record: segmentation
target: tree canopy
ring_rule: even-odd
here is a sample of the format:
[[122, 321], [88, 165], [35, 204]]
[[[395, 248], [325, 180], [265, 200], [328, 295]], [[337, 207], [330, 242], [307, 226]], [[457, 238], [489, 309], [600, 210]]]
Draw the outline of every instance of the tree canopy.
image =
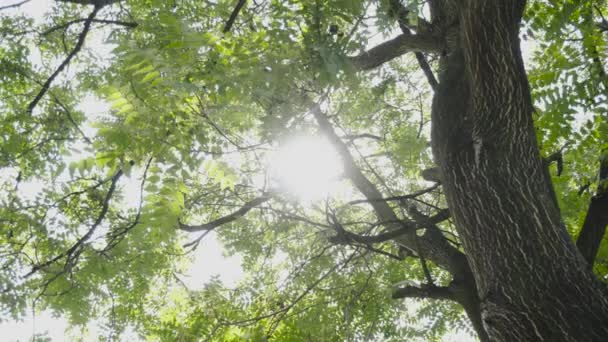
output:
[[[19, 319], [30, 310], [51, 310], [79, 326], [100, 318], [106, 326], [106, 338], [117, 339], [128, 325], [148, 340], [287, 341], [400, 340], [439, 340], [450, 331], [480, 332], [479, 304], [469, 305], [478, 292], [460, 291], [471, 279], [462, 238], [444, 193], [444, 172], [437, 169], [431, 145], [432, 96], [450, 80], [439, 77], [450, 38], [434, 6], [445, 1], [355, 0], [240, 0], [236, 1], [152, 0], [54, 0], [49, 13], [37, 20], [18, 9], [29, 1], [0, 5], [0, 306], [3, 318]], [[540, 154], [550, 175], [564, 226], [598, 279], [605, 281], [608, 274], [608, 246], [603, 237], [608, 218], [608, 80], [605, 66], [608, 7], [604, 1], [567, 1], [529, 0], [519, 27], [534, 108], [532, 116]], [[304, 202], [271, 167], [272, 156], [297, 136], [324, 138], [333, 148], [342, 170], [337, 181], [340, 189]], [[233, 288], [214, 278], [200, 290], [189, 290], [180, 280], [199, 244], [212, 231], [230, 254], [240, 254], [245, 277]], [[319, 157], [308, 162], [303, 155], [292, 162], [329, 163]]]

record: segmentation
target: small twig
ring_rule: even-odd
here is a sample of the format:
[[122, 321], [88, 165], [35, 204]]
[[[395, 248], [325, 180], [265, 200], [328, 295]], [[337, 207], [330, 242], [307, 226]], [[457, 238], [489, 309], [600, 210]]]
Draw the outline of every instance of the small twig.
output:
[[378, 141], [380, 141], [385, 140], [381, 137], [373, 134], [367, 133], [361, 133], [363, 134], [352, 135], [348, 135], [343, 138], [345, 139], [352, 142], [354, 140], [366, 138]]
[[186, 248], [192, 247], [190, 251], [188, 252], [194, 251], [198, 246], [201, 240], [213, 230], [207, 230], [197, 238], [194, 240], [185, 244], [181, 247]]
[[382, 198], [362, 199], [350, 201], [344, 205], [354, 205], [363, 203], [376, 202], [402, 201], [404, 200], [416, 198], [417, 197], [430, 192], [438, 188], [441, 184], [437, 183], [432, 186], [428, 188], [415, 192], [411, 194], [403, 195], [393, 196]]
[[299, 302], [311, 291], [315, 288], [328, 277], [333, 273], [338, 270], [345, 268], [354, 258], [358, 254], [356, 250], [343, 262], [335, 265], [318, 279], [308, 286], [306, 290], [304, 291], [287, 306], [279, 311], [278, 317], [268, 330], [266, 336], [271, 336], [276, 328], [278, 324], [293, 307]]
[[[401, 2], [397, 1], [391, 1], [391, 5], [398, 16], [397, 20], [401, 30], [404, 35], [412, 35], [412, 31], [407, 24], [407, 16], [409, 11]], [[431, 68], [423, 53], [419, 51], [415, 51], [415, 56], [419, 65], [426, 77], [431, 88], [436, 91], [439, 84], [431, 69]]]
[[563, 152], [565, 148], [569, 146], [570, 142], [566, 142], [558, 151], [553, 153], [545, 159], [544, 160], [546, 164], [546, 166], [550, 165], [552, 162], [556, 162], [557, 166], [557, 176], [561, 176], [563, 169]]
[[86, 135], [82, 130], [78, 124], [77, 124], [70, 111], [65, 104], [61, 101], [59, 99], [56, 95], [51, 92], [50, 93], [51, 95], [55, 101], [61, 108], [68, 119], [68, 120], [76, 129], [82, 137], [84, 141], [88, 144], [92, 144], [92, 141]]

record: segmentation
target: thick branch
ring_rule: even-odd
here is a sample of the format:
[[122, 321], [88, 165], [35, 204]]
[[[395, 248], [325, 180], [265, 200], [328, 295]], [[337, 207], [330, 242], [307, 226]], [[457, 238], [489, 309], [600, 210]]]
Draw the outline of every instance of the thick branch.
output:
[[396, 289], [392, 294], [392, 298], [396, 299], [403, 298], [421, 298], [442, 299], [455, 300], [453, 294], [448, 287], [442, 287], [431, 285], [425, 285], [421, 287], [412, 286], [408, 286]]
[[[379, 199], [383, 198], [381, 193], [369, 179], [361, 172], [347, 147], [336, 133], [327, 117], [321, 110], [318, 104], [314, 104], [311, 111], [320, 127], [321, 132], [325, 135], [336, 149], [344, 164], [345, 174], [353, 183], [358, 190], [368, 199]], [[395, 222], [399, 221], [397, 217], [389, 205], [383, 201], [374, 201], [369, 202], [383, 222], [384, 221]]]
[[404, 54], [410, 52], [436, 52], [442, 50], [442, 45], [436, 37], [425, 34], [411, 35], [413, 34], [403, 34], [393, 39], [385, 42], [357, 56], [349, 57], [351, 62], [358, 70], [370, 70]]
[[[423, 249], [426, 257], [450, 272], [455, 276], [464, 274], [469, 272], [464, 255], [450, 244], [441, 234], [437, 235], [426, 234], [420, 238], [415, 234], [416, 227], [409, 227], [407, 232], [404, 230], [400, 236], [394, 239], [400, 244], [413, 251], [420, 252], [419, 249]], [[319, 125], [321, 131], [328, 139], [336, 149], [344, 164], [345, 175], [349, 178], [356, 188], [368, 199], [374, 199], [383, 198], [382, 194], [376, 187], [362, 172], [358, 167], [353, 157], [345, 144], [335, 132], [328, 118], [321, 110], [318, 104], [311, 105], [311, 112]], [[392, 224], [387, 224], [387, 229], [394, 230], [404, 227], [399, 224], [400, 220], [386, 201], [371, 201], [370, 203], [379, 219], [384, 222], [396, 222]]]
[[335, 221], [333, 225], [339, 234], [333, 238], [333, 242], [342, 242], [346, 243], [352, 241], [367, 244], [371, 244], [380, 243], [395, 239], [395, 238], [408, 233], [416, 229], [432, 226], [449, 218], [449, 210], [444, 210], [431, 217], [415, 221], [407, 222], [400, 222], [401, 227], [387, 232], [372, 236], [366, 236], [357, 234], [347, 231]]
[[608, 189], [606, 185], [608, 184], [608, 157], [604, 157], [601, 161], [597, 194], [591, 199], [585, 219], [576, 243], [577, 247], [587, 262], [589, 267], [592, 267], [608, 224]]
[[212, 230], [220, 226], [230, 222], [234, 221], [239, 218], [242, 217], [252, 209], [264, 203], [271, 198], [268, 196], [264, 195], [245, 203], [241, 208], [234, 212], [228, 215], [215, 220], [205, 224], [195, 225], [189, 225], [179, 222], [179, 229], [189, 232], [207, 231]]
[[240, 11], [243, 7], [245, 4], [247, 0], [238, 0], [238, 2], [235, 7], [231, 14], [222, 31], [224, 33], [226, 33], [230, 31]]
[[437, 167], [433, 167], [421, 171], [421, 174], [422, 178], [428, 181], [436, 182], [437, 183], [441, 183], [441, 175], [438, 168]]

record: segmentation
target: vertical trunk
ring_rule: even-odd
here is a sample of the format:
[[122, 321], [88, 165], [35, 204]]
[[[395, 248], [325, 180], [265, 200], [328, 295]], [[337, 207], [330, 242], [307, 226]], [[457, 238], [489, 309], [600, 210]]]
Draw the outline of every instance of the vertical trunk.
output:
[[564, 227], [550, 187], [550, 180], [539, 155], [532, 122], [530, 93], [519, 47], [518, 28], [525, 1], [519, 0], [486, 1], [481, 0], [459, 1], [456, 17], [450, 27], [448, 50], [443, 58], [440, 85], [434, 99], [432, 139], [435, 158], [441, 172], [447, 199], [461, 236], [477, 286], [483, 324], [492, 341], [604, 341], [608, 336], [608, 300], [604, 288], [585, 266], [585, 262], [573, 244]]

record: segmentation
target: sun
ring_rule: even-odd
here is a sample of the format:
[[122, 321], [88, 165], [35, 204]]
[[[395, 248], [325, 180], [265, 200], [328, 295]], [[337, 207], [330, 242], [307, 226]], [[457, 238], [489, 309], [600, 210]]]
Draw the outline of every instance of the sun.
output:
[[270, 168], [271, 176], [281, 190], [304, 202], [314, 201], [329, 197], [341, 192], [342, 185], [343, 163], [333, 147], [324, 137], [313, 135], [293, 137], [283, 142], [272, 156], [270, 162]]

